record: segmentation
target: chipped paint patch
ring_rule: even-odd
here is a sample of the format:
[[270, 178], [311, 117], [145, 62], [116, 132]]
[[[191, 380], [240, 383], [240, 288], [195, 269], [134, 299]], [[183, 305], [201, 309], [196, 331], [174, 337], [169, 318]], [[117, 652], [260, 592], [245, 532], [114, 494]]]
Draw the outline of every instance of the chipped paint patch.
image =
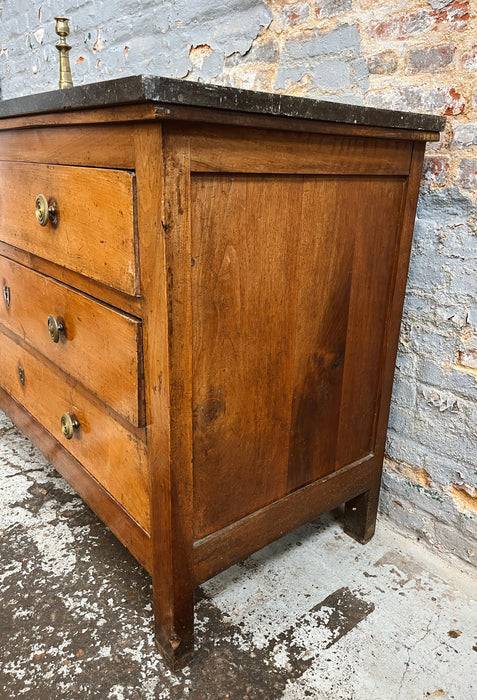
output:
[[294, 85], [300, 85], [305, 76], [309, 76], [305, 86], [309, 95], [314, 96], [332, 95], [334, 100], [342, 101], [361, 102], [369, 83], [369, 72], [367, 64], [360, 53], [360, 36], [356, 26], [343, 24], [327, 33], [311, 32], [301, 35], [291, 36], [281, 52], [275, 85], [275, 89], [285, 89], [289, 92]]
[[428, 488], [432, 487], [432, 480], [429, 474], [424, 467], [419, 468], [413, 467], [407, 464], [394, 462], [388, 459], [387, 464], [397, 471], [399, 474], [421, 486]]
[[211, 47], [205, 44], [197, 46], [192, 46], [189, 52], [189, 56], [192, 64], [194, 68], [202, 69], [203, 64], [205, 59], [209, 58], [213, 51]]
[[293, 626], [278, 636], [278, 643], [287, 647], [292, 646], [297, 654], [306, 658], [310, 655], [310, 647], [316, 655], [317, 649], [327, 650], [352, 630], [370, 614], [375, 608], [374, 603], [365, 600], [345, 587], [333, 592], [322, 601], [311, 608], [309, 612], [299, 618]]
[[99, 51], [103, 50], [105, 46], [105, 42], [102, 35], [103, 33], [103, 29], [98, 27], [97, 32], [97, 37], [92, 49], [93, 53], [97, 53]]
[[460, 484], [454, 483], [449, 487], [448, 491], [459, 510], [463, 512], [469, 511], [475, 513], [477, 512], [477, 489], [473, 486], [469, 486], [465, 484]]

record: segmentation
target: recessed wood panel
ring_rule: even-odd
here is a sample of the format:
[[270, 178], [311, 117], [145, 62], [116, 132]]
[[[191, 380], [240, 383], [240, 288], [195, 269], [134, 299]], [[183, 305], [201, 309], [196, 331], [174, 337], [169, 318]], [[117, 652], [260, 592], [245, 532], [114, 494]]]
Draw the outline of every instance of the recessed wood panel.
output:
[[389, 306], [394, 284], [396, 252], [401, 222], [401, 210], [405, 181], [397, 178], [376, 178], [363, 181], [356, 179], [353, 183], [367, 206], [356, 207], [354, 214], [354, 227], [356, 239], [345, 358], [342, 397], [337, 444], [336, 469], [364, 456], [374, 450], [375, 426], [379, 402], [379, 389], [382, 380], [385, 334], [390, 312]]
[[[139, 292], [139, 279], [137, 258], [134, 203], [135, 197], [135, 179], [133, 173], [118, 170], [7, 162], [0, 162], [0, 227], [2, 240], [6, 242], [132, 295]], [[58, 223], [56, 228], [49, 223], [42, 228], [35, 217], [35, 200], [40, 193], [48, 199], [56, 200], [58, 214]]]
[[348, 314], [356, 233], [355, 212], [363, 195], [362, 188], [353, 181], [344, 178], [339, 182], [334, 178], [306, 178], [303, 183], [302, 208], [296, 275], [298, 286], [296, 305], [296, 325], [294, 341], [294, 371], [288, 482], [290, 491], [334, 471], [345, 351], [347, 336]]
[[[0, 334], [0, 365], [2, 369], [1, 382], [6, 391], [24, 406], [92, 475], [131, 515], [146, 531], [150, 532], [150, 512], [148, 475], [145, 445], [76, 390], [73, 382], [64, 380], [37, 358], [6, 335]], [[75, 414], [79, 420], [80, 428], [70, 441], [64, 438], [61, 429], [61, 415], [68, 412]], [[24, 383], [20, 381], [19, 367], [23, 373]]]
[[[0, 282], [9, 289], [9, 306], [0, 298], [0, 322], [36, 348], [65, 372], [82, 383], [102, 400], [136, 426], [144, 425], [144, 401], [141, 377], [142, 363], [141, 321], [103, 304], [52, 279], [0, 256]], [[63, 319], [64, 329], [57, 343], [52, 342], [48, 329], [48, 318], [50, 314]]]
[[194, 495], [196, 538], [234, 521], [283, 495], [287, 487], [288, 451], [294, 344], [297, 240], [300, 233], [302, 178], [204, 175], [192, 178], [191, 202], [192, 254], [193, 398], [194, 426]]
[[193, 348], [194, 479], [196, 538], [210, 533], [372, 452], [386, 319], [393, 280], [392, 260], [395, 248], [404, 179], [399, 178], [224, 175], [193, 175], [191, 189]]
[[393, 282], [392, 261], [395, 249], [404, 180], [399, 178], [309, 178], [304, 183], [302, 232], [297, 272], [298, 286], [295, 364], [289, 470], [289, 488], [293, 490], [363, 457], [373, 450], [374, 424], [377, 414], [379, 386], [390, 292]]

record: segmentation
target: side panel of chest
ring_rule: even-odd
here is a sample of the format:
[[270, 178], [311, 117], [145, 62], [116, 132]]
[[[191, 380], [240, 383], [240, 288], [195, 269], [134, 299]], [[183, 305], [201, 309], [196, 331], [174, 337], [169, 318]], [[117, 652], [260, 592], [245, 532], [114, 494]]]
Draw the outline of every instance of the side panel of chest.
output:
[[365, 456], [373, 451], [384, 338], [403, 185], [402, 178], [269, 177], [212, 175], [193, 178], [192, 248], [193, 328], [194, 342], [193, 365], [194, 464], [197, 517], [204, 516], [202, 536], [211, 528], [218, 529], [308, 483]]
[[409, 156], [399, 143], [395, 162], [389, 155], [377, 165], [376, 157], [385, 147], [370, 141], [368, 162], [362, 140], [335, 138], [335, 151], [327, 138], [310, 140], [307, 149], [294, 154], [290, 141], [268, 153], [266, 163], [255, 155], [261, 144], [237, 138], [208, 158], [204, 145], [212, 139], [191, 136], [190, 212], [192, 313], [192, 385], [195, 538], [205, 537], [302, 487], [363, 458], [374, 452], [387, 325], [395, 275], [395, 265]]

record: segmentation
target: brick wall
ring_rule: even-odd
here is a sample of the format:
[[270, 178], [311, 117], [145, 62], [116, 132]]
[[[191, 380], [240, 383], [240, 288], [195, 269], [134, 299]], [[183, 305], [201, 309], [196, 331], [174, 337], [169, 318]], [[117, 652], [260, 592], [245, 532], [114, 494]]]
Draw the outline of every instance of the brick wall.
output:
[[[314, 0], [290, 3], [274, 0], [111, 0], [107, 3], [81, 0], [64, 4], [60, 11], [71, 17], [72, 71], [75, 84], [142, 72], [392, 108], [447, 114], [449, 123], [441, 142], [428, 148], [418, 212], [392, 404], [381, 509], [401, 527], [416, 534], [444, 552], [477, 564], [477, 401], [477, 0], [418, 0], [407, 2], [384, 0]], [[4, 0], [0, 15], [0, 72], [3, 98], [56, 88], [58, 71], [53, 18], [60, 9], [57, 0]]]
[[409, 275], [388, 438], [382, 509], [402, 527], [410, 528], [438, 548], [477, 565], [477, 207], [477, 3], [464, 0], [393, 3], [374, 0], [356, 8], [363, 50], [368, 59], [370, 82], [365, 98], [365, 104], [435, 112], [448, 115], [447, 128], [440, 143], [428, 147]]

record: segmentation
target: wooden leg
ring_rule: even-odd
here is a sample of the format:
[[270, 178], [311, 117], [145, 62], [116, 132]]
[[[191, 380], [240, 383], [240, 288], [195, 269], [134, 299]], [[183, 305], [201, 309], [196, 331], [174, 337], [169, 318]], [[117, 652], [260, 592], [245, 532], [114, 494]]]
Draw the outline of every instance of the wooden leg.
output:
[[154, 582], [155, 642], [158, 650], [166, 663], [171, 670], [176, 671], [188, 664], [192, 658], [194, 647], [194, 600], [193, 596], [194, 590], [193, 585], [186, 586], [180, 581], [170, 581], [170, 587], [165, 581], [161, 581], [157, 586]]
[[345, 503], [344, 524], [344, 532], [362, 544], [366, 544], [374, 535], [379, 497], [379, 484], [349, 501]]
[[157, 230], [155, 250], [143, 251], [150, 263], [147, 274], [156, 280], [156, 288], [150, 284], [148, 303], [152, 311], [148, 326], [143, 319], [144, 344], [147, 349], [146, 381], [148, 416], [148, 452], [150, 459], [153, 555], [153, 578], [156, 645], [171, 669], [176, 670], [190, 662], [194, 644], [193, 626], [194, 616], [193, 534], [194, 530], [192, 382], [192, 308], [190, 191], [191, 169], [189, 136], [169, 135], [163, 144], [161, 131], [154, 124], [148, 126], [147, 137], [141, 145], [145, 187], [138, 187], [138, 193], [150, 192], [152, 197], [151, 216], [144, 224], [146, 230]]

